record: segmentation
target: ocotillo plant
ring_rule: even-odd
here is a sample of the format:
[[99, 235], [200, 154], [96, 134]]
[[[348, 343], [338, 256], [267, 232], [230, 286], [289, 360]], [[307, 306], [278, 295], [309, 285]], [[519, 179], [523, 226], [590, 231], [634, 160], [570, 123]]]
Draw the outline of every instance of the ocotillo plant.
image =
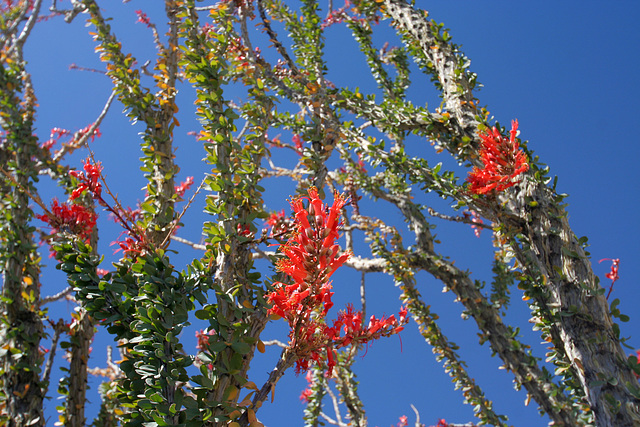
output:
[[[609, 298], [619, 275], [620, 259], [612, 259], [609, 290], [601, 287], [582, 239], [570, 227], [565, 206], [547, 167], [534, 155], [515, 116], [508, 130], [495, 121], [477, 96], [477, 76], [450, 33], [409, 0], [294, 1], [274, 0], [164, 0], [163, 25], [138, 9], [136, 25], [147, 30], [158, 55], [143, 64], [133, 56], [138, 47], [119, 40], [120, 22], [105, 15], [106, 1], [4, 0], [0, 7], [0, 185], [0, 258], [3, 277], [0, 331], [0, 420], [10, 426], [44, 425], [49, 422], [45, 410], [53, 370], [63, 362], [57, 422], [68, 427], [87, 425], [87, 381], [90, 373], [108, 378], [100, 387], [101, 402], [94, 426], [260, 426], [260, 407], [275, 399], [277, 384], [286, 373], [306, 375], [304, 425], [368, 426], [355, 375], [359, 354], [377, 351], [373, 341], [417, 329], [425, 340], [425, 358], [433, 352], [476, 415], [476, 424], [510, 425], [467, 370], [456, 345], [445, 336], [435, 308], [421, 295], [423, 278], [429, 275], [452, 293], [483, 342], [554, 425], [640, 426], [639, 359], [628, 354], [615, 319], [629, 320]], [[34, 31], [47, 20], [85, 21], [100, 64], [96, 68], [73, 65], [77, 72], [98, 72], [110, 80], [111, 94], [95, 121], [75, 132], [57, 126], [46, 140], [36, 136], [38, 100], [25, 50]], [[133, 188], [116, 188], [111, 178], [124, 171], [108, 168], [94, 149], [94, 139], [110, 140], [99, 129], [106, 115], [115, 115], [114, 102], [141, 132], [124, 159], [138, 157], [145, 187], [133, 196], [141, 201], [130, 208], [124, 200]], [[493, 235], [491, 288], [439, 249], [434, 226], [449, 221]], [[338, 27], [350, 32], [376, 88], [370, 93], [331, 82], [325, 44], [329, 32]], [[199, 128], [190, 133], [205, 157], [198, 166], [177, 160], [178, 112], [193, 105]], [[546, 350], [546, 361], [536, 357], [505, 317], [515, 292], [522, 292], [522, 306]], [[369, 313], [364, 290], [365, 276], [382, 272], [393, 279], [397, 297], [384, 313]], [[349, 269], [362, 274], [361, 298], [331, 310], [346, 288], [336, 272]], [[249, 370], [272, 343], [284, 348], [265, 380], [256, 384]], [[436, 109], [415, 102], [414, 84], [431, 80], [442, 101]], [[68, 288], [53, 296], [44, 292], [46, 264], [53, 264], [64, 273]], [[191, 211], [202, 204], [207, 218], [196, 226], [202, 238], [194, 242], [181, 235]], [[119, 350], [89, 358], [96, 331], [112, 336]], [[45, 304], [64, 298], [77, 305], [70, 319], [53, 319]], [[265, 327], [279, 323], [288, 330], [279, 342], [268, 340]], [[291, 194], [277, 201], [266, 189], [286, 181]], [[434, 160], [437, 152], [454, 159], [450, 168]], [[107, 216], [121, 229], [118, 236], [108, 235]], [[179, 256], [186, 248], [198, 254], [188, 262]], [[451, 208], [441, 212], [435, 199], [445, 199]], [[116, 258], [101, 244], [115, 241]], [[195, 335], [195, 350], [185, 343]], [[55, 192], [43, 180], [61, 187]], [[397, 425], [409, 425], [405, 415]]]

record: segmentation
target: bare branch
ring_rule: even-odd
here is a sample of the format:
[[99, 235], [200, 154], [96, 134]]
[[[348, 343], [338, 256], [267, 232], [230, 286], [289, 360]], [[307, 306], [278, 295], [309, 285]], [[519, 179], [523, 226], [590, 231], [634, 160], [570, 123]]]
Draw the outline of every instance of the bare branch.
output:
[[424, 427], [424, 425], [420, 423], [420, 416], [419, 412], [416, 407], [412, 404], [410, 405], [416, 416], [416, 421], [414, 427]]
[[53, 158], [53, 162], [57, 163], [66, 155], [71, 153], [76, 149], [85, 146], [88, 140], [99, 127], [106, 115], [112, 103], [116, 96], [116, 92], [113, 90], [97, 118], [89, 128], [87, 132], [82, 135], [76, 140], [75, 138], [69, 144], [63, 144], [62, 148], [56, 152]]
[[[297, 357], [290, 349], [286, 348], [282, 352], [277, 364], [270, 374], [267, 380], [259, 391], [255, 394], [251, 405], [248, 409], [255, 411], [264, 401], [280, 379], [289, 368], [293, 366]], [[238, 421], [241, 427], [247, 427], [249, 423], [248, 416], [248, 411], [246, 411]]]
[[57, 348], [57, 345], [61, 334], [66, 327], [65, 323], [63, 319], [59, 319], [55, 325], [52, 324], [54, 332], [52, 337], [52, 341], [44, 371], [42, 377], [42, 383], [45, 384], [45, 388], [43, 389], [43, 393], [46, 394], [48, 388], [50, 376]]
[[453, 222], [458, 222], [468, 224], [480, 228], [489, 229], [493, 230], [493, 226], [479, 222], [474, 222], [473, 219], [462, 216], [451, 216], [437, 212], [432, 208], [428, 206], [427, 210], [430, 215], [434, 217]]
[[40, 306], [42, 306], [49, 303], [54, 302], [66, 297], [72, 293], [73, 289], [73, 288], [69, 286], [63, 290], [58, 293], [41, 299], [40, 302]]
[[173, 240], [187, 245], [190, 246], [195, 249], [200, 250], [206, 250], [206, 245], [194, 243], [184, 238], [174, 235], [170, 235], [171, 240]]
[[[13, 49], [17, 49], [19, 57], [21, 55], [22, 49], [25, 42], [32, 30], [37, 20], [42, 3], [43, 0], [37, 0], [34, 4], [32, 12], [20, 35], [16, 40], [9, 52], [13, 51]], [[27, 2], [25, 2], [25, 8], [27, 8]]]
[[[332, 389], [330, 385], [327, 384], [326, 389], [327, 394], [330, 396], [332, 403], [335, 415], [336, 415], [336, 420], [330, 420], [331, 423], [339, 426], [343, 426], [344, 424], [341, 417], [338, 399]], [[323, 416], [328, 421], [331, 419], [323, 412], [321, 412], [321, 416]]]
[[[173, 238], [177, 236], [173, 235], [180, 221], [204, 186], [207, 179], [203, 179], [198, 187], [180, 213], [175, 219], [170, 231], [165, 238], [160, 246], [161, 247], [165, 247], [169, 239], [180, 241]], [[189, 244], [196, 249], [200, 249], [206, 250], [206, 246], [202, 245], [198, 245], [187, 241], [188, 240], [182, 239], [181, 243]], [[196, 245], [199, 247], [196, 248]]]
[[286, 349], [289, 347], [288, 345], [278, 340], [274, 340], [276, 339], [272, 340], [263, 341], [263, 343], [265, 346], [269, 346], [273, 345]]
[[71, 23], [76, 16], [80, 13], [84, 12], [86, 9], [85, 5], [81, 1], [75, 0], [71, 0], [72, 5], [72, 9], [65, 9], [63, 10], [57, 9], [57, 0], [52, 0], [52, 6], [50, 7], [50, 11], [55, 13], [64, 14], [65, 18], [64, 19], [66, 23]]

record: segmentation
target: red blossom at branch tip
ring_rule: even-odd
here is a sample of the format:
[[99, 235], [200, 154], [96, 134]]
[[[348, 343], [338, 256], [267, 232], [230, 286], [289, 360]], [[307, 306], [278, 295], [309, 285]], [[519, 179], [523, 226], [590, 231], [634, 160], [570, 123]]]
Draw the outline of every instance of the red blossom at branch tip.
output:
[[482, 140], [482, 146], [480, 150], [480, 157], [484, 166], [480, 168], [476, 167], [469, 174], [467, 180], [470, 184], [470, 192], [476, 194], [486, 194], [492, 191], [500, 192], [520, 182], [517, 177], [529, 169], [527, 158], [524, 152], [520, 149], [518, 140], [516, 138], [518, 126], [518, 120], [513, 120], [509, 139], [501, 135], [499, 131], [494, 127], [479, 134]]
[[138, 239], [128, 236], [122, 241], [114, 241], [109, 245], [118, 245], [119, 248], [114, 251], [114, 255], [122, 250], [125, 256], [134, 256], [141, 253], [145, 250], [146, 246], [145, 242]]
[[175, 191], [178, 197], [178, 198], [182, 198], [188, 189], [192, 186], [194, 181], [194, 177], [192, 176], [188, 176], [185, 181], [181, 182], [179, 186], [175, 186]]
[[[41, 144], [41, 147], [48, 150], [52, 148], [63, 136], [72, 136], [71, 140], [65, 144], [71, 145], [75, 144], [88, 134], [94, 124], [90, 124], [83, 128], [77, 131], [72, 135], [71, 131], [61, 128], [56, 127], [51, 129], [50, 138], [46, 141]], [[101, 137], [102, 135], [98, 127], [96, 127], [88, 138], [90, 138], [92, 143], [96, 137]]]
[[312, 372], [311, 371], [307, 371], [305, 378], [308, 384], [307, 388], [301, 392], [300, 399], [303, 403], [309, 402], [310, 398], [313, 393], [312, 388], [314, 385], [314, 380], [312, 376]]
[[399, 421], [396, 426], [397, 427], [407, 427], [408, 425], [408, 420], [407, 416], [403, 415], [404, 416], [399, 417]]
[[204, 330], [196, 331], [197, 344], [196, 347], [198, 350], [203, 351], [207, 350], [209, 345], [209, 341], [210, 337], [216, 334], [215, 330], [208, 330]]
[[302, 154], [303, 148], [303, 141], [301, 137], [297, 134], [294, 134], [292, 138], [292, 142], [294, 143], [296, 151], [298, 154]]
[[290, 230], [292, 226], [292, 222], [286, 217], [284, 209], [279, 212], [275, 212], [271, 213], [265, 222], [265, 226], [264, 228], [268, 230], [270, 228], [269, 236], [278, 236], [280, 237], [286, 234], [288, 230]]
[[618, 273], [620, 260], [616, 259], [604, 258], [599, 261], [599, 263], [607, 260], [612, 262], [611, 268], [610, 272], [604, 276], [608, 278], [613, 281], [612, 282], [609, 289], [606, 299], [608, 299], [611, 293], [612, 293], [613, 287], [615, 283], [620, 277]]
[[101, 184], [99, 181], [101, 175], [102, 167], [100, 163], [92, 164], [88, 158], [84, 163], [84, 172], [77, 171], [73, 170], [69, 172], [69, 174], [79, 180], [79, 185], [72, 193], [69, 200], [74, 200], [79, 197], [85, 190], [89, 190], [91, 192], [94, 199], [101, 200]]
[[[280, 251], [285, 256], [276, 263], [277, 269], [291, 276], [293, 283], [287, 284], [278, 282], [274, 283], [274, 290], [266, 296], [272, 305], [267, 314], [274, 314], [285, 319], [290, 325], [290, 348], [296, 352], [296, 373], [307, 371], [311, 362], [326, 361], [327, 375], [331, 375], [336, 362], [335, 351], [352, 343], [363, 343], [400, 332], [407, 321], [407, 311], [404, 307], [399, 314], [400, 322], [393, 315], [379, 319], [372, 315], [367, 327], [363, 325], [362, 312], [354, 310], [352, 305], [348, 305], [346, 310], [339, 313], [332, 326], [328, 326], [325, 319], [329, 309], [333, 306], [330, 276], [352, 255], [348, 251], [341, 254], [336, 243], [341, 225], [340, 212], [348, 200], [342, 195], [335, 192], [333, 204], [330, 208], [323, 203], [315, 187], [308, 190], [308, 197], [297, 197], [290, 201], [294, 214], [295, 222], [288, 242], [280, 246]], [[305, 199], [309, 203], [305, 209]]]
[[150, 28], [151, 27], [151, 23], [149, 18], [146, 13], [142, 12], [142, 10], [136, 10], [135, 12], [138, 18], [136, 22], [145, 24], [146, 26]]

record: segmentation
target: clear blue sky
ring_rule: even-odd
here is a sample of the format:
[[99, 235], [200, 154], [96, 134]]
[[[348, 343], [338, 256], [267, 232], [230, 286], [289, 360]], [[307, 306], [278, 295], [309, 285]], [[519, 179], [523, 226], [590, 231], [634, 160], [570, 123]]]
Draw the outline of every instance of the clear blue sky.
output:
[[[484, 88], [476, 95], [503, 125], [516, 117], [520, 123], [521, 136], [559, 178], [558, 191], [567, 193], [571, 225], [578, 236], [588, 235], [595, 272], [606, 286], [609, 263], [597, 264], [600, 258], [621, 258], [620, 277], [612, 297], [622, 299], [621, 310], [632, 317], [630, 322], [622, 325], [623, 336], [630, 336], [640, 327], [640, 295], [633, 277], [640, 277], [637, 216], [640, 176], [637, 126], [640, 115], [640, 87], [638, 83], [640, 32], [637, 26], [640, 4], [633, 1], [602, 2], [588, 1], [549, 2], [467, 1], [428, 2], [417, 0], [418, 5], [429, 9], [432, 18], [450, 28], [454, 43], [461, 44]], [[462, 405], [462, 395], [455, 390], [412, 323], [402, 334], [402, 348], [397, 337], [374, 343], [355, 366], [370, 425], [384, 427], [397, 423], [398, 417], [406, 414], [412, 422], [411, 403], [420, 411], [422, 423], [436, 424], [438, 418], [459, 423], [475, 421], [470, 407]], [[94, 45], [81, 15], [69, 26], [59, 18], [39, 24], [25, 47], [39, 102], [37, 133], [44, 142], [53, 126], [76, 130], [95, 120], [110, 92], [110, 82], [101, 74], [69, 70], [69, 64], [105, 69], [93, 52]], [[490, 348], [478, 346], [474, 322], [460, 320], [461, 306], [453, 302], [454, 295], [441, 293], [442, 285], [426, 275], [420, 275], [420, 290], [433, 311], [439, 314], [445, 335], [461, 346], [460, 354], [498, 412], [508, 415], [513, 426], [545, 426], [534, 402], [524, 408], [525, 393], [514, 393], [510, 376], [498, 368], [500, 360], [490, 358]], [[137, 165], [139, 125], [131, 125], [115, 104], [101, 127], [103, 135], [92, 147], [104, 165], [110, 187], [130, 206], [144, 197], [144, 181]], [[155, 58], [150, 30], [136, 22], [135, 9], [143, 9], [160, 28], [165, 21], [160, 1], [133, 0], [129, 2], [101, 1], [105, 16], [115, 17], [111, 24], [126, 52], [132, 52], [140, 64]], [[491, 240], [487, 231], [477, 240], [468, 226], [443, 224], [436, 230], [442, 241], [441, 252], [458, 260], [456, 265], [471, 270], [475, 279], [490, 280]], [[333, 27], [328, 35], [329, 78], [340, 85], [361, 86], [364, 93], [375, 90], [370, 77], [362, 75], [364, 60], [352, 47], [346, 31]], [[179, 98], [181, 128], [176, 130], [177, 160], [182, 168], [181, 179], [194, 174], [197, 183], [208, 168], [200, 161], [205, 152], [187, 132], [199, 129], [193, 113], [192, 91], [182, 86]], [[290, 372], [277, 385], [274, 404], [266, 402], [257, 415], [270, 427], [302, 425], [302, 405], [297, 398], [306, 381]], [[397, 313], [399, 292], [387, 276], [368, 276], [368, 314]], [[535, 348], [534, 354], [545, 357], [537, 334], [530, 332], [526, 309], [516, 289], [508, 320], [521, 326], [525, 340]], [[359, 275], [347, 270], [334, 276], [337, 309], [348, 301], [357, 302]], [[273, 347], [253, 364], [249, 379], [261, 386], [280, 352]], [[437, 107], [438, 103], [426, 78], [415, 72], [412, 101]], [[178, 235], [199, 241], [203, 199], [201, 195], [184, 222], [188, 225]], [[288, 207], [285, 200], [293, 187], [267, 184], [267, 200], [276, 211]], [[113, 343], [103, 331], [95, 340], [89, 366], [105, 366], [105, 346]], [[109, 242], [118, 238], [119, 229], [102, 217], [100, 250], [111, 260]], [[49, 267], [45, 273], [42, 290], [45, 296], [65, 288], [63, 275]], [[184, 251], [173, 260], [178, 269], [198, 254], [174, 243], [173, 249]], [[284, 325], [270, 325], [262, 339], [286, 339]], [[98, 403], [97, 388], [100, 380], [91, 379], [89, 416], [95, 415]], [[50, 307], [51, 317], [67, 316], [72, 306], [64, 302]], [[430, 146], [424, 143], [425, 156], [447, 163], [447, 153], [435, 158]], [[55, 422], [55, 399], [48, 404], [49, 426]], [[81, 152], [68, 160], [78, 168], [86, 154]], [[42, 182], [43, 195], [52, 195], [52, 185]], [[187, 350], [194, 350], [195, 340], [187, 336]], [[243, 96], [241, 92], [230, 92], [230, 98]], [[640, 348], [636, 334], [630, 343]], [[56, 398], [54, 381], [49, 395]], [[447, 206], [437, 199], [436, 206]]]

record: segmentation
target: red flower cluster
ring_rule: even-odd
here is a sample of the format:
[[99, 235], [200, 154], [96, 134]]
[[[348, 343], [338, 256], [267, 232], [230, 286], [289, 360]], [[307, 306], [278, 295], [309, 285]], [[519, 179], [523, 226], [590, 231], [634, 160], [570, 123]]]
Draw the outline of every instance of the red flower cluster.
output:
[[312, 371], [307, 371], [305, 378], [308, 384], [307, 388], [301, 392], [301, 394], [298, 398], [304, 403], [310, 402], [310, 398], [313, 393], [312, 388], [314, 385], [314, 381], [312, 375]]
[[[70, 136], [72, 132], [66, 129], [54, 127], [51, 131], [49, 140], [42, 143], [42, 147], [48, 150], [54, 145], [64, 136]], [[77, 131], [73, 134], [71, 140], [66, 143], [71, 145], [78, 141], [86, 135], [90, 130], [93, 124], [89, 124], [84, 128]], [[92, 143], [96, 137], [100, 137], [101, 135], [99, 128], [96, 128], [89, 137]]]
[[[336, 348], [341, 348], [350, 344], [354, 341], [359, 342], [367, 342], [385, 336], [391, 335], [399, 332], [404, 329], [403, 325], [406, 321], [408, 311], [405, 307], [401, 308], [399, 315], [399, 322], [393, 315], [379, 319], [372, 315], [367, 328], [363, 328], [362, 314], [359, 310], [354, 312], [353, 307], [350, 303], [345, 311], [341, 311], [331, 327], [325, 327], [324, 334], [334, 341]], [[344, 331], [345, 335], [340, 337], [341, 331]]]
[[518, 126], [518, 120], [513, 120], [509, 139], [505, 138], [496, 128], [479, 134], [483, 141], [480, 154], [484, 167], [480, 168], [475, 167], [469, 174], [467, 180], [471, 184], [470, 191], [475, 194], [485, 194], [493, 190], [500, 192], [518, 183], [516, 179], [519, 175], [527, 171], [529, 167], [525, 153], [520, 148], [516, 137]]
[[115, 241], [110, 244], [113, 245], [117, 244], [120, 247], [114, 251], [114, 254], [122, 250], [125, 255], [133, 255], [137, 254], [142, 253], [145, 248], [145, 242], [140, 238], [133, 238], [128, 236], [122, 241]]
[[292, 142], [294, 143], [296, 151], [298, 154], [302, 154], [303, 148], [303, 141], [301, 137], [297, 134], [294, 134], [292, 138]]
[[87, 241], [96, 225], [97, 214], [78, 204], [59, 204], [58, 200], [54, 199], [51, 205], [51, 215], [46, 214], [42, 215], [36, 215], [37, 218], [49, 224], [52, 228], [52, 235], [61, 231], [69, 231]]
[[610, 286], [610, 288], [606, 297], [607, 300], [612, 292], [615, 282], [619, 279], [619, 275], [618, 273], [620, 260], [618, 259], [614, 259], [604, 258], [606, 259], [602, 259], [598, 262], [600, 263], [605, 260], [612, 261], [611, 269], [610, 272], [604, 276], [608, 278], [613, 281], [612, 282]]
[[330, 328], [324, 321], [328, 311], [333, 306], [330, 276], [351, 256], [350, 252], [339, 253], [339, 247], [335, 242], [339, 235], [338, 231], [341, 224], [339, 217], [340, 211], [346, 203], [346, 199], [336, 192], [333, 205], [328, 210], [319, 197], [317, 189], [311, 187], [308, 191], [309, 206], [305, 209], [302, 198], [295, 198], [290, 202], [295, 215], [295, 224], [289, 242], [281, 246], [281, 251], [286, 256], [277, 263], [277, 269], [288, 274], [293, 280], [293, 284], [274, 283], [275, 290], [268, 295], [268, 301], [273, 305], [267, 313], [277, 315], [287, 320], [291, 328], [290, 337], [290, 345], [298, 357], [296, 364], [297, 373], [307, 370], [311, 361], [319, 362], [322, 350], [326, 351], [326, 361], [330, 375], [335, 364], [334, 354], [335, 350], [355, 342], [363, 343], [399, 332], [403, 328], [401, 324], [406, 322], [406, 309], [401, 310], [399, 322], [393, 315], [387, 318], [377, 319], [372, 316], [367, 328], [363, 328], [362, 313], [353, 310], [353, 306], [348, 306], [346, 311], [341, 312]]
[[286, 216], [284, 210], [280, 212], [274, 212], [270, 214], [266, 221], [265, 229], [271, 228], [271, 233], [270, 231], [269, 236], [276, 236], [280, 237], [288, 232], [291, 226], [290, 222]]
[[407, 427], [408, 425], [408, 420], [407, 416], [403, 415], [404, 416], [399, 417], [399, 421], [396, 426], [397, 427]]
[[69, 172], [69, 174], [79, 180], [80, 182], [77, 188], [71, 193], [70, 199], [74, 200], [80, 196], [85, 190], [89, 190], [91, 192], [94, 199], [101, 200], [101, 184], [99, 181], [101, 175], [102, 167], [99, 163], [93, 164], [87, 159], [84, 163], [84, 172], [75, 171], [75, 170]]
[[605, 260], [609, 260], [612, 261], [611, 271], [604, 276], [608, 278], [614, 283], [619, 279], [619, 275], [618, 273], [620, 260], [618, 259], [610, 259], [606, 258], [599, 261], [601, 262]]
[[149, 18], [146, 13], [142, 12], [142, 10], [136, 10], [135, 12], [138, 18], [136, 22], [145, 24], [147, 27], [151, 27], [151, 23]]
[[215, 330], [208, 330], [204, 329], [206, 330], [201, 330], [196, 332], [197, 343], [196, 348], [201, 351], [203, 351], [207, 349], [209, 345], [209, 338], [214, 335], [216, 334]]
[[194, 181], [194, 177], [192, 176], [188, 176], [185, 181], [181, 182], [179, 186], [175, 186], [175, 191], [178, 197], [178, 198], [182, 198], [188, 189], [192, 186]]

